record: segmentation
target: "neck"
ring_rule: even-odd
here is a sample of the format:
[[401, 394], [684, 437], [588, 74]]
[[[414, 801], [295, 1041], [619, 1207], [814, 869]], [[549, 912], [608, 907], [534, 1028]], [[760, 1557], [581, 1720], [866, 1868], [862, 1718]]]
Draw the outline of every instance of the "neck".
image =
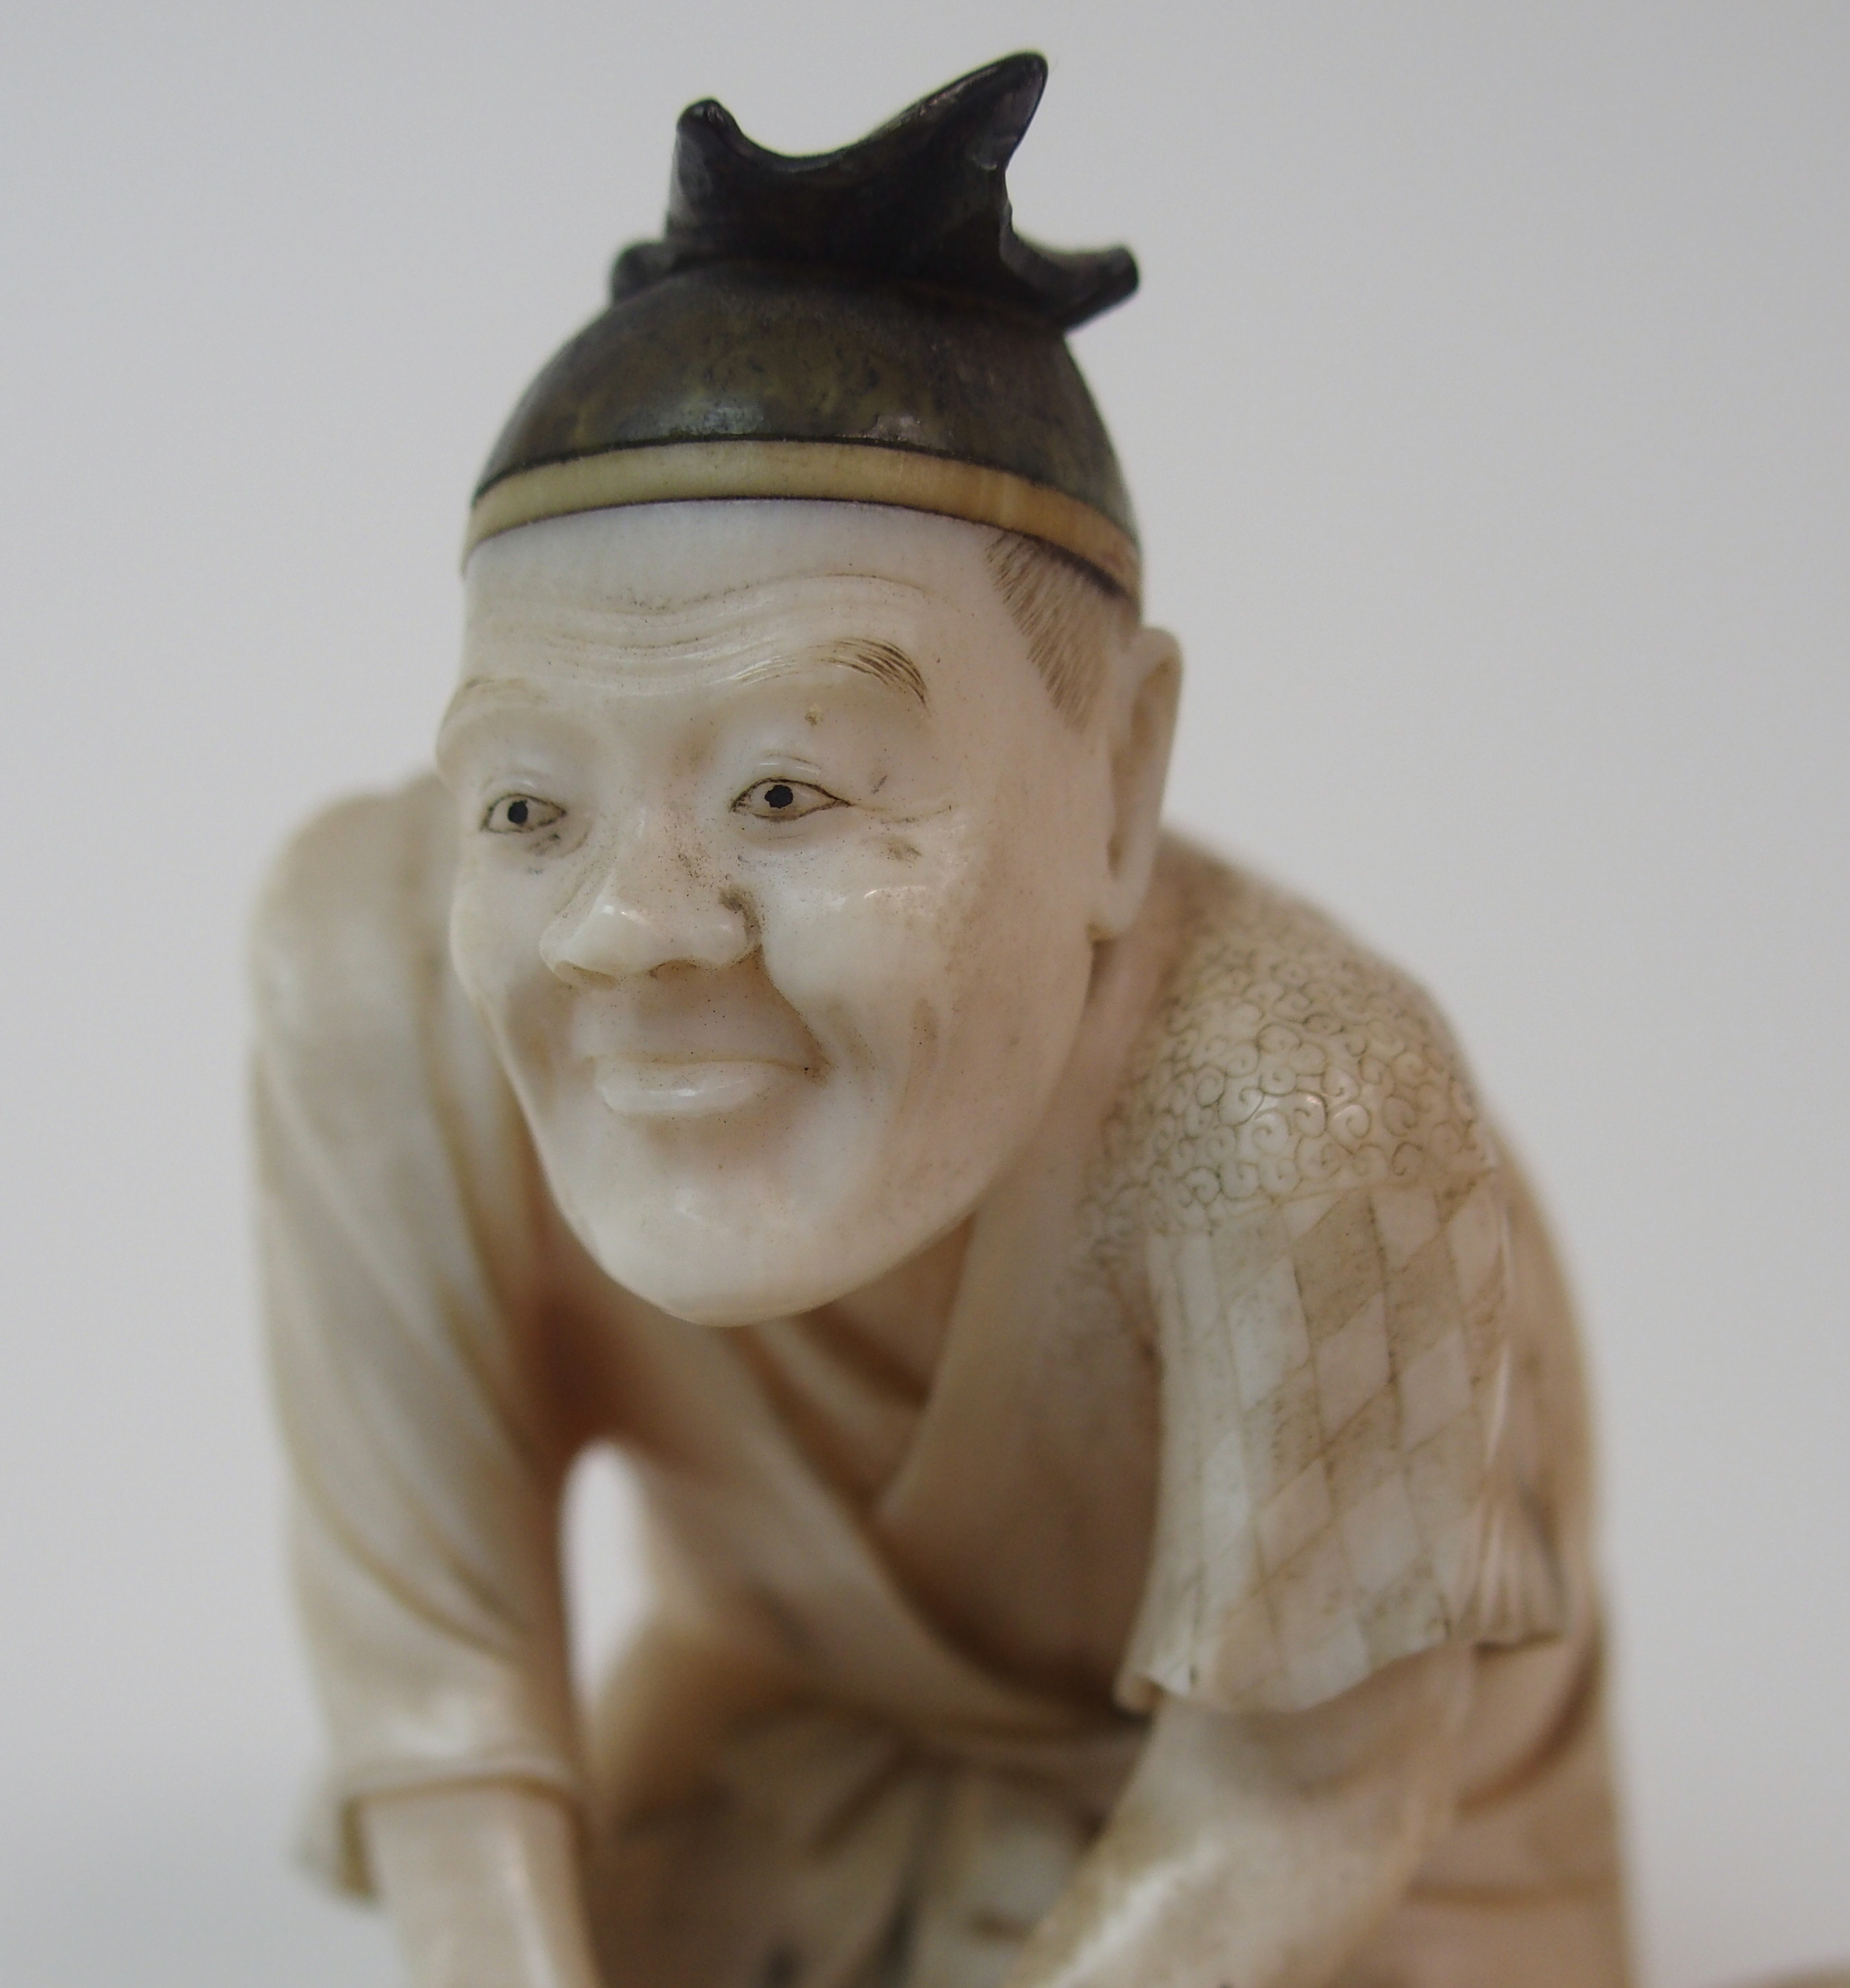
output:
[[822, 1308], [818, 1317], [862, 1341], [920, 1396], [927, 1391], [935, 1370], [957, 1290], [974, 1218], [969, 1218], [937, 1241], [872, 1282]]

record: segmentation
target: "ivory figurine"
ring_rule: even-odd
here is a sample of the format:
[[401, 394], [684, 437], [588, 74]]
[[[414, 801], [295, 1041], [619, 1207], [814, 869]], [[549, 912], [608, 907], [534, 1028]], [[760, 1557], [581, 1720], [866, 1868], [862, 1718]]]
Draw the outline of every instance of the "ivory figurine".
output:
[[[1325, 918], [1160, 826], [1181, 665], [1176, 641], [1140, 621], [1136, 527], [1109, 442], [1063, 334], [1136, 286], [1129, 255], [1043, 252], [1014, 234], [1003, 178], [1045, 79], [1027, 55], [964, 78], [842, 153], [795, 160], [762, 151], [711, 103], [681, 120], [665, 237], [618, 259], [611, 306], [542, 371], [496, 448], [471, 513], [462, 671], [429, 778], [322, 816], [278, 867], [255, 937], [261, 1168], [275, 1364], [293, 1479], [295, 1573], [331, 1742], [316, 1840], [331, 1875], [384, 1900], [417, 1988], [1618, 1988], [1627, 1979], [1589, 1537], [1585, 1418], [1568, 1306], [1541, 1224], [1429, 1000]], [[572, 1702], [557, 1545], [560, 1489], [575, 1455], [611, 1439], [633, 1464], [650, 1515], [656, 1614], [592, 1705]]]

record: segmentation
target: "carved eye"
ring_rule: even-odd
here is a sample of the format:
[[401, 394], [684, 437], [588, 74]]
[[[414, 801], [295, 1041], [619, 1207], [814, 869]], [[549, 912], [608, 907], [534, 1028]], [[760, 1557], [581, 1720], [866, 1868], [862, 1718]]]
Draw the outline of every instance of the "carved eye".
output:
[[798, 781], [774, 779], [758, 782], [734, 803], [734, 810], [762, 820], [783, 820], [796, 819], [842, 804], [836, 798], [820, 788]]
[[565, 811], [558, 805], [530, 795], [515, 793], [501, 796], [490, 805], [481, 827], [488, 833], [522, 835], [552, 825], [562, 819]]

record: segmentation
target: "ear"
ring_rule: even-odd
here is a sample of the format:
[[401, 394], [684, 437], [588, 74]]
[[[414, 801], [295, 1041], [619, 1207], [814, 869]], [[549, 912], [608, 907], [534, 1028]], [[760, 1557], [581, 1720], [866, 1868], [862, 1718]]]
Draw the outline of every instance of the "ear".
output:
[[1139, 627], [1116, 663], [1112, 705], [1107, 718], [1112, 818], [1104, 875], [1091, 927], [1094, 939], [1116, 938], [1129, 927], [1141, 908], [1154, 864], [1160, 835], [1162, 802], [1175, 727], [1182, 676], [1181, 651], [1174, 637], [1163, 630]]

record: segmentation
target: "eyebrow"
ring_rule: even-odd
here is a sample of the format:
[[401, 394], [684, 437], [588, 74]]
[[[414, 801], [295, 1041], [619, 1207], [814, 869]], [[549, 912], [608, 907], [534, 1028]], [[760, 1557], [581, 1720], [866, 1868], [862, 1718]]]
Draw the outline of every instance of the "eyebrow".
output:
[[876, 641], [851, 638], [830, 644], [819, 653], [819, 660], [836, 664], [866, 674], [883, 684], [913, 697], [922, 708], [929, 709], [929, 699], [923, 675], [912, 658], [893, 644]]

